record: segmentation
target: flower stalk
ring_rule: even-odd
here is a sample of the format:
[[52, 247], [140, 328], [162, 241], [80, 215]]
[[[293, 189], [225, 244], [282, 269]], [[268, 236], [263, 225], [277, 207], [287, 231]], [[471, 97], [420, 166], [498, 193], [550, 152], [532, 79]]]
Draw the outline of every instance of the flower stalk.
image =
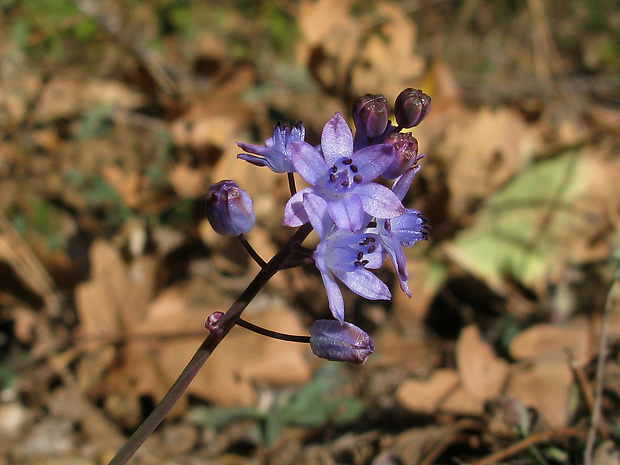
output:
[[240, 296], [231, 306], [219, 321], [219, 326], [222, 330], [221, 337], [214, 337], [212, 333], [207, 336], [174, 384], [151, 413], [110, 461], [108, 465], [123, 465], [127, 463], [139, 448], [163, 420], [185, 391], [198, 372], [221, 341], [238, 322], [241, 315], [247, 306], [264, 286], [282, 267], [289, 259], [298, 247], [312, 231], [310, 224], [305, 224], [298, 229], [285, 245], [261, 270]]

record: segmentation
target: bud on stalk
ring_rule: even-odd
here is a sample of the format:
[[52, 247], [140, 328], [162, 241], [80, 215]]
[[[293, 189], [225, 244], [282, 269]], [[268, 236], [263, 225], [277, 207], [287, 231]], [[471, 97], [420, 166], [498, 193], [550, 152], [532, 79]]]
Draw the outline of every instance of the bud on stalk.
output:
[[357, 130], [363, 133], [368, 137], [372, 138], [380, 136], [386, 130], [389, 120], [389, 108], [388, 103], [383, 95], [367, 94], [355, 100], [353, 107], [353, 119]]
[[206, 202], [206, 210], [207, 218], [213, 229], [219, 234], [227, 236], [237, 236], [249, 232], [253, 227], [255, 223], [255, 217], [252, 200], [248, 193], [242, 189], [232, 180], [225, 180], [217, 183], [212, 186], [207, 195]]
[[407, 88], [399, 94], [395, 102], [394, 113], [398, 125], [404, 128], [409, 128], [417, 126], [428, 114], [430, 110], [431, 98], [426, 94], [420, 90]]
[[336, 320], [316, 320], [310, 328], [310, 343], [312, 351], [317, 357], [333, 361], [344, 361], [359, 365], [365, 364], [369, 356], [376, 349], [370, 336], [358, 327], [350, 323], [345, 322], [341, 323]]

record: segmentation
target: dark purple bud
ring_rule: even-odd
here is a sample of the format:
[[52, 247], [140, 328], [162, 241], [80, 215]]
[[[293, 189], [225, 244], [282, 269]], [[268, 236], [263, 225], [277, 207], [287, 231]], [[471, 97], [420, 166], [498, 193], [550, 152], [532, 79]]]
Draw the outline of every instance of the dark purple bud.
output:
[[237, 186], [236, 182], [229, 180], [225, 180], [217, 183], [212, 186], [206, 198], [206, 211], [207, 217], [213, 229], [219, 234], [229, 236], [237, 236], [248, 232], [253, 228], [255, 221], [255, 215], [253, 209], [253, 203], [251, 198], [247, 192]]
[[394, 146], [396, 155], [393, 161], [385, 170], [381, 176], [386, 179], [395, 179], [403, 174], [419, 160], [418, 153], [418, 141], [409, 133], [397, 133], [395, 132], [388, 135], [382, 142]]
[[215, 312], [208, 317], [205, 322], [205, 327], [216, 339], [221, 340], [223, 337], [223, 329], [219, 325], [220, 320], [224, 316], [224, 312]]
[[430, 110], [431, 98], [426, 94], [420, 90], [408, 88], [400, 93], [395, 102], [394, 113], [398, 125], [404, 128], [409, 128], [417, 126], [428, 114]]
[[312, 351], [317, 357], [333, 361], [344, 361], [359, 365], [365, 364], [368, 358], [375, 348], [370, 336], [358, 327], [350, 323], [345, 322], [341, 323], [336, 320], [316, 320], [310, 328], [310, 343]]
[[373, 138], [381, 135], [385, 130], [389, 121], [389, 108], [388, 103], [383, 95], [367, 94], [355, 100], [353, 107], [353, 119], [357, 130], [363, 133], [368, 137]]

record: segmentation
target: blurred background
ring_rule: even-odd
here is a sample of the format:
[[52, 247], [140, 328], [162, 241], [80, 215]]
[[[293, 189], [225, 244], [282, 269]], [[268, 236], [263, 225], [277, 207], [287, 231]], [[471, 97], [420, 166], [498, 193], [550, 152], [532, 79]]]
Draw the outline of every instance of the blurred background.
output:
[[[204, 319], [214, 311], [225, 311], [259, 270], [237, 242], [217, 236], [204, 220], [204, 196], [213, 182], [232, 178], [253, 197], [258, 223], [247, 239], [268, 260], [293, 232], [280, 224], [289, 189], [285, 177], [237, 160], [236, 141], [262, 144], [278, 121], [303, 121], [311, 143], [317, 144], [323, 124], [338, 110], [350, 120], [351, 103], [364, 93], [382, 93], [391, 104], [404, 87], [420, 88], [432, 97], [431, 114], [412, 132], [426, 158], [404, 203], [427, 214], [432, 228], [430, 240], [407, 250], [412, 300], [402, 293], [389, 265], [379, 272], [395, 293], [391, 302], [369, 302], [345, 292], [347, 319], [370, 332], [378, 349], [364, 368], [317, 360], [306, 345], [270, 340], [236, 327], [214, 354], [160, 428], [133, 459], [140, 464], [387, 464], [475, 463], [494, 453], [506, 464], [582, 463], [593, 408], [603, 411], [593, 463], [620, 464], [620, 397], [618, 345], [620, 317], [612, 307], [613, 253], [619, 247], [620, 201], [620, 2], [613, 0], [560, 1], [422, 0], [382, 1], [0, 0], [0, 464], [105, 464], [165, 393], [205, 336]], [[328, 317], [327, 297], [313, 266], [280, 272], [245, 311], [245, 319], [273, 329], [304, 335], [314, 319]], [[610, 350], [603, 366], [603, 396], [593, 391], [603, 314]]]

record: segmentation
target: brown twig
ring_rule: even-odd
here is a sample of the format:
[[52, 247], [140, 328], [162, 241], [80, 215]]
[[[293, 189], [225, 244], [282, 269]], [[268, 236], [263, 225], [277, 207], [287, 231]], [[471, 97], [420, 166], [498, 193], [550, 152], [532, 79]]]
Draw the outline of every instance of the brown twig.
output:
[[601, 417], [604, 369], [607, 349], [607, 331], [609, 315], [614, 304], [615, 292], [615, 288], [620, 278], [620, 268], [616, 267], [613, 279], [607, 297], [601, 320], [601, 330], [599, 338], [599, 352], [596, 369], [596, 378], [594, 396], [595, 401], [592, 412], [590, 429], [588, 433], [586, 447], [584, 453], [584, 461], [585, 465], [592, 465], [592, 460], [595, 440]]
[[463, 419], [455, 424], [454, 428], [442, 437], [433, 447], [420, 463], [419, 465], [432, 465], [448, 447], [454, 444], [466, 442], [469, 436], [462, 432], [465, 430], [475, 430], [479, 431], [483, 428], [479, 421], [468, 419]]
[[576, 437], [585, 439], [585, 434], [576, 428], [572, 427], [557, 428], [559, 429], [548, 430], [532, 435], [504, 449], [489, 455], [480, 460], [474, 462], [470, 465], [489, 465], [498, 463], [523, 451], [537, 444], [546, 442], [556, 437]]

